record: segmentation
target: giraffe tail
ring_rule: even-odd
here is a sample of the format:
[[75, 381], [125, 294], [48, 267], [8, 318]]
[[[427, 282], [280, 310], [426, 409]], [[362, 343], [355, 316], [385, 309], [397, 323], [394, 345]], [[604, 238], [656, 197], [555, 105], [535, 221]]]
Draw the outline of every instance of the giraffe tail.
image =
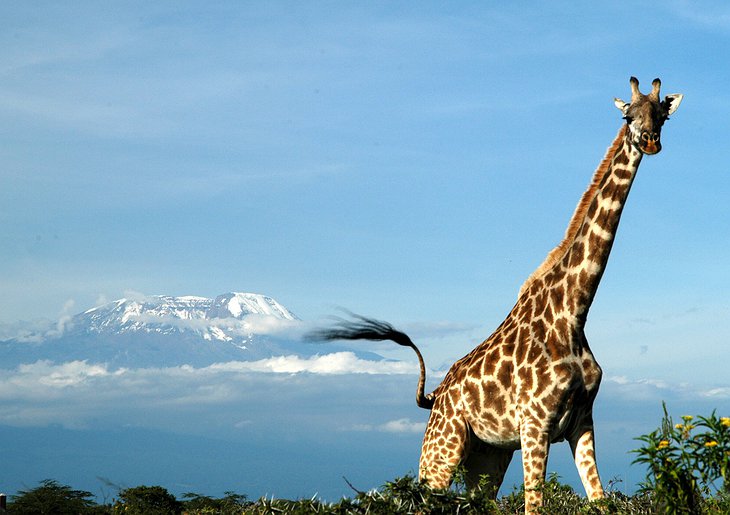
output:
[[420, 375], [416, 395], [416, 402], [419, 407], [430, 410], [433, 406], [434, 402], [433, 394], [426, 395], [424, 391], [426, 375], [426, 370], [424, 360], [420, 351], [407, 334], [395, 329], [391, 324], [352, 313], [350, 313], [352, 320], [338, 319], [338, 323], [331, 328], [312, 331], [305, 336], [306, 339], [316, 341], [345, 340], [362, 340], [381, 341], [390, 340], [400, 345], [412, 348], [415, 352], [418, 358], [420, 370]]

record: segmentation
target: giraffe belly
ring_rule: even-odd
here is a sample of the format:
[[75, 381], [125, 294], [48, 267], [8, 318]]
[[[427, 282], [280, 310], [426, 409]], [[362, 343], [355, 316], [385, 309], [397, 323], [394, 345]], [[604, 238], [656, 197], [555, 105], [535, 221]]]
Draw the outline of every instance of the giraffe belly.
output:
[[510, 449], [518, 449], [520, 446], [520, 440], [519, 427], [514, 422], [514, 417], [499, 419], [490, 414], [484, 414], [484, 417], [478, 417], [468, 422], [473, 433], [480, 441], [499, 448]]
[[477, 433], [475, 430], [474, 435], [483, 443], [502, 449], [506, 449], [515, 450], [519, 449], [521, 445], [520, 442], [519, 435], [513, 436], [515, 435], [509, 436], [490, 433]]
[[[520, 426], [511, 420], [505, 420], [498, 424], [481, 421], [474, 421], [469, 423], [473, 435], [484, 443], [503, 449], [517, 449], [521, 448], [520, 431]], [[551, 443], [561, 442], [568, 438], [582, 427], [584, 422], [591, 412], [591, 406], [583, 406], [579, 408], [575, 407], [565, 411], [551, 425], [547, 419], [544, 423], [545, 430], [550, 432], [550, 439]]]

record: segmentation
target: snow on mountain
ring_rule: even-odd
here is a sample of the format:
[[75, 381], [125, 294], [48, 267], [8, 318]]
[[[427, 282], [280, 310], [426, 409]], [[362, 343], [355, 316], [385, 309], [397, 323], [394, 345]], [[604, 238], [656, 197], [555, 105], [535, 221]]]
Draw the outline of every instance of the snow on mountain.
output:
[[239, 319], [248, 315], [260, 315], [271, 316], [286, 320], [296, 320], [297, 318], [286, 308], [273, 299], [262, 295], [246, 293], [230, 293], [217, 296], [205, 317], [209, 319], [233, 317]]
[[159, 296], [150, 296], [143, 299], [121, 299], [89, 310], [73, 317], [69, 325], [69, 331], [86, 331], [92, 333], [119, 333], [139, 331], [149, 332], [161, 329], [165, 326], [174, 326], [180, 321], [205, 319], [206, 314], [211, 304], [211, 300], [206, 298], [189, 296], [181, 297]]
[[[184, 365], [205, 366], [218, 362], [255, 360], [285, 355], [306, 357], [344, 350], [336, 345], [303, 343], [299, 337], [303, 324], [292, 312], [272, 298], [259, 294], [234, 292], [220, 295], [213, 299], [194, 296], [175, 297], [162, 295], [120, 299], [88, 310], [65, 321], [61, 330], [0, 341], [0, 368], [11, 368], [21, 364], [44, 360], [59, 363], [77, 360], [86, 360], [91, 363], [106, 363], [113, 367], [141, 368]], [[381, 359], [377, 355], [369, 353], [357, 353], [371, 359]]]
[[251, 323], [246, 320], [251, 317], [270, 317], [274, 319], [272, 327], [288, 328], [294, 325], [298, 318], [275, 300], [264, 295], [249, 293], [227, 293], [212, 299], [193, 296], [172, 297], [168, 296], [149, 296], [142, 299], [122, 299], [89, 310], [74, 317], [69, 324], [69, 331], [105, 334], [117, 334], [138, 332], [164, 334], [193, 332], [208, 340], [232, 341], [243, 336], [250, 337], [255, 334]]

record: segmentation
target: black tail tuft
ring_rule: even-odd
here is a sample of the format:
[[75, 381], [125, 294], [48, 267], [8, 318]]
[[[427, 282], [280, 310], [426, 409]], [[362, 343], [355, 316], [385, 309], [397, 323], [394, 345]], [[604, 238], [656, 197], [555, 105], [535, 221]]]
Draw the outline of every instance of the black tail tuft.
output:
[[400, 345], [410, 347], [416, 352], [419, 362], [420, 374], [416, 397], [417, 405], [425, 409], [431, 409], [434, 402], [433, 394], [426, 396], [424, 392], [425, 377], [426, 373], [424, 360], [419, 350], [409, 337], [404, 333], [395, 329], [391, 324], [352, 313], [349, 313], [351, 320], [336, 318], [337, 322], [332, 328], [315, 330], [306, 334], [304, 338], [310, 341], [355, 340], [364, 340], [379, 341], [390, 340]]
[[312, 341], [353, 340], [365, 340], [380, 341], [391, 340], [400, 345], [413, 347], [414, 345], [410, 338], [404, 333], [395, 329], [391, 324], [352, 313], [349, 313], [353, 320], [346, 320], [335, 316], [337, 323], [331, 328], [315, 330], [305, 335], [305, 339]]

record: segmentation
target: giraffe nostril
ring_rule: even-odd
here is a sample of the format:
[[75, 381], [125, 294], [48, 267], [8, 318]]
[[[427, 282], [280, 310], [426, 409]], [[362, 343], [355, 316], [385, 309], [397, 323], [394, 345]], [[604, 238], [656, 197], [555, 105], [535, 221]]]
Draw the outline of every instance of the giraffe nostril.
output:
[[649, 134], [645, 132], [641, 134], [641, 137], [642, 141], [648, 142], [650, 138]]

